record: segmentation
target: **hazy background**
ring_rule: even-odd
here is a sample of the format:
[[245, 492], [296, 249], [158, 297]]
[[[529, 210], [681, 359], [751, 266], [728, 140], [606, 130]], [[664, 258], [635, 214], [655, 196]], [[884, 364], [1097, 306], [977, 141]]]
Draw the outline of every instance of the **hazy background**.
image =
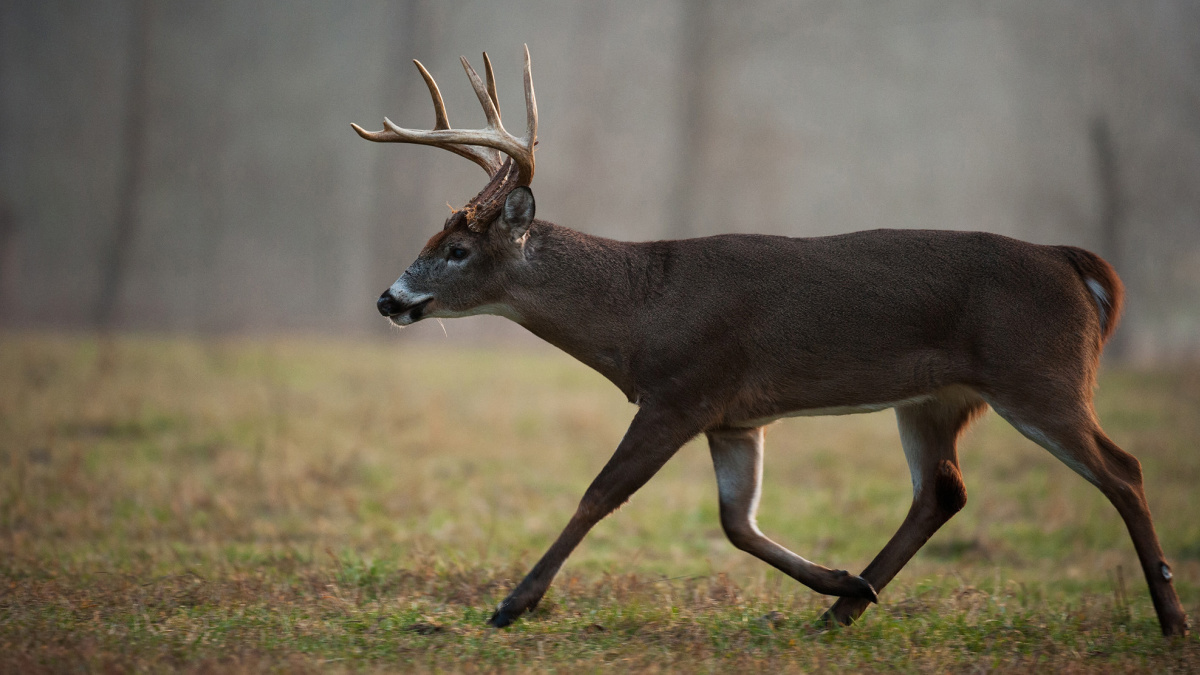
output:
[[[398, 276], [453, 206], [464, 204], [487, 180], [478, 167], [443, 150], [362, 142], [348, 124], [378, 129], [384, 114], [403, 126], [428, 128], [434, 119], [424, 85], [409, 59], [419, 58], [440, 82], [453, 126], [481, 126], [483, 116], [456, 59], [488, 50], [496, 66], [501, 104], [510, 128], [522, 129], [520, 46], [529, 43], [540, 113], [536, 190], [540, 217], [590, 233], [630, 240], [734, 232], [819, 235], [878, 227], [980, 229], [1044, 243], [1071, 243], [1096, 250], [1113, 261], [1129, 288], [1128, 312], [1113, 351], [1138, 362], [1194, 360], [1200, 355], [1200, 3], [1193, 1], [846, 2], [630, 0], [607, 2], [190, 2], [4, 1], [0, 6], [0, 326], [19, 329], [111, 329], [198, 334], [265, 333], [388, 335], [373, 299]], [[446, 321], [450, 339], [513, 339], [520, 333], [496, 318]], [[405, 332], [404, 339], [446, 339], [435, 322]]]

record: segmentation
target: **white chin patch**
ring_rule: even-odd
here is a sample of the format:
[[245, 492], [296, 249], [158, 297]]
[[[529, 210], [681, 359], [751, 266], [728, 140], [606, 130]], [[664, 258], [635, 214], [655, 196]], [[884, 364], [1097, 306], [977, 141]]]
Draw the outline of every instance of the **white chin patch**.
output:
[[[422, 310], [426, 307], [423, 303], [411, 308], [406, 311], [394, 316], [388, 317], [390, 322], [394, 325], [399, 327], [403, 327], [414, 324], [418, 319], [413, 315], [419, 313], [415, 310]], [[421, 312], [419, 318], [425, 318], [430, 315]]]
[[440, 307], [423, 316], [431, 318], [460, 318], [481, 315], [491, 315], [503, 317], [519, 323], [523, 317], [507, 304], [499, 303], [481, 305], [467, 310], [452, 310]]

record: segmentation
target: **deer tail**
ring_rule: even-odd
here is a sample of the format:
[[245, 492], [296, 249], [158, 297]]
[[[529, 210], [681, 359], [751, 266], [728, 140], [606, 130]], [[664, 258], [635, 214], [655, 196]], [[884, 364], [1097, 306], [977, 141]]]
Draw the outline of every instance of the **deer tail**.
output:
[[1101, 330], [1101, 344], [1107, 342], [1119, 322], [1124, 303], [1124, 286], [1113, 267], [1101, 257], [1084, 249], [1070, 246], [1060, 246], [1059, 248], [1074, 267], [1084, 285], [1093, 299], [1097, 308]]

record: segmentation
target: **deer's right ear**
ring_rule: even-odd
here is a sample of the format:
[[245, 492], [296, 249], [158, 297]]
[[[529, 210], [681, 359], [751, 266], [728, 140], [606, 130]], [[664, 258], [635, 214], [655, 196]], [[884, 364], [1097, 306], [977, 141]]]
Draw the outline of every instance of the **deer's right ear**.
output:
[[501, 225], [514, 240], [524, 236], [531, 224], [535, 216], [535, 201], [531, 190], [527, 187], [521, 186], [512, 190], [506, 198], [501, 219]]

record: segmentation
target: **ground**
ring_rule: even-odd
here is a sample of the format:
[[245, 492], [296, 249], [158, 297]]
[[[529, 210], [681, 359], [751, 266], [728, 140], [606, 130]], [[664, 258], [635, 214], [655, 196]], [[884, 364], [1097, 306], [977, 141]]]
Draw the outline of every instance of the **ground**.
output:
[[[386, 342], [93, 338], [11, 334], [0, 338], [0, 671], [156, 670], [228, 671], [549, 670], [811, 671], [1200, 670], [1200, 638], [1162, 639], [1128, 535], [1115, 511], [1094, 488], [990, 413], [959, 444], [970, 501], [880, 596], [881, 603], [850, 629], [821, 631], [814, 620], [830, 602], [727, 544], [718, 525], [715, 482], [704, 444], [694, 440], [624, 508], [599, 525], [571, 558], [537, 612], [502, 631], [483, 625], [495, 605], [549, 544], [619, 440], [634, 410], [614, 387], [584, 367], [549, 349], [480, 350], [407, 344], [402, 333]], [[803, 556], [832, 567], [860, 571], [901, 522], [912, 493], [891, 412], [785, 421], [768, 429], [761, 529]], [[1186, 610], [1200, 619], [1200, 367], [1150, 371], [1104, 369], [1096, 405], [1108, 434], [1143, 462], [1149, 501]]]

